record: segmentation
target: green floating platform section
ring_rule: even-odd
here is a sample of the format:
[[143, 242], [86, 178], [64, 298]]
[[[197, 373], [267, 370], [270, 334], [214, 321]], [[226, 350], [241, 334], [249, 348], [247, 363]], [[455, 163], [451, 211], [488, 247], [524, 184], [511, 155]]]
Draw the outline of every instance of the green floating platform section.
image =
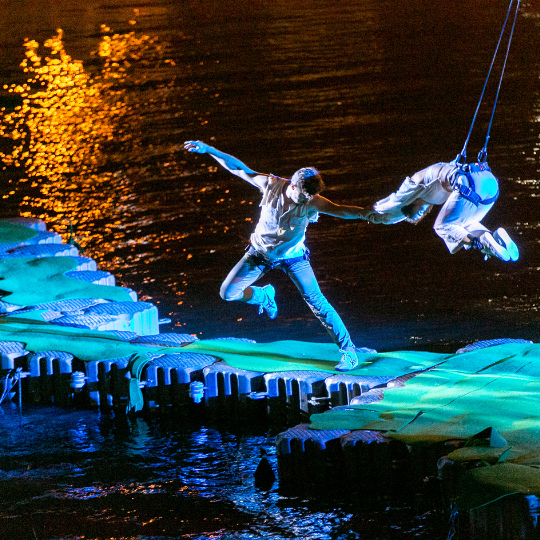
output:
[[[449, 355], [425, 352], [403, 351], [360, 355], [361, 366], [347, 375], [400, 377], [413, 372], [420, 372], [402, 387], [386, 389], [382, 402], [337, 408], [311, 417], [310, 428], [319, 430], [358, 429], [380, 430], [411, 445], [416, 442], [434, 442], [455, 438], [467, 438], [489, 427], [495, 429], [510, 447], [507, 459], [520, 458], [523, 465], [540, 464], [540, 423], [540, 345], [511, 343], [459, 354]], [[339, 359], [339, 352], [333, 344], [282, 341], [270, 343], [254, 343], [238, 340], [202, 340], [180, 347], [149, 347], [127, 343], [111, 333], [56, 326], [41, 321], [16, 317], [0, 318], [0, 340], [22, 342], [28, 351], [58, 350], [67, 352], [86, 362], [131, 356], [130, 366], [133, 382], [130, 407], [136, 410], [141, 406], [138, 384], [142, 370], [149, 360], [148, 354], [189, 352], [213, 355], [235, 368], [266, 373], [301, 370], [326, 371], [331, 375], [335, 374], [334, 367]], [[496, 451], [496, 461], [501, 458], [502, 452]]]
[[[130, 368], [133, 379], [129, 409], [140, 410], [142, 397], [138, 385], [143, 368], [150, 360], [149, 355], [188, 352], [211, 355], [224, 361], [234, 368], [267, 373], [282, 371], [295, 371], [299, 370], [326, 371], [331, 375], [337, 373], [333, 368], [341, 356], [335, 345], [292, 341], [284, 341], [269, 343], [255, 343], [239, 340], [202, 340], [180, 347], [151, 347], [127, 343], [112, 333], [57, 326], [34, 318], [19, 315], [0, 318], [0, 341], [15, 341], [23, 343], [26, 349], [33, 352], [47, 350], [64, 351], [85, 362], [100, 361], [131, 356]], [[397, 377], [434, 366], [444, 360], [448, 356], [432, 353], [410, 352], [360, 355], [362, 367], [348, 373], [377, 376], [391, 374]]]
[[5, 220], [0, 220], [0, 236], [1, 242], [9, 244], [26, 242], [37, 235], [37, 231], [33, 229]]
[[128, 410], [140, 411], [143, 404], [143, 397], [139, 387], [139, 383], [143, 368], [150, 360], [149, 355], [184, 352], [183, 348], [168, 347], [164, 348], [132, 344], [119, 338], [114, 334], [108, 332], [58, 326], [31, 318], [17, 317], [5, 317], [0, 319], [0, 341], [13, 341], [22, 343], [27, 351], [33, 352], [50, 350], [68, 352], [81, 361], [88, 362], [109, 360], [130, 357], [129, 369], [132, 377], [130, 382]]
[[[317, 343], [310, 343], [295, 341], [281, 341], [269, 343], [252, 343], [234, 340], [200, 340], [186, 346], [181, 349], [213, 355], [219, 357], [235, 368], [263, 372], [291, 371], [300, 370], [327, 371], [331, 374], [335, 374], [334, 366], [339, 362], [341, 354], [335, 344]], [[449, 355], [424, 352], [392, 352], [373, 354], [359, 354], [360, 367], [346, 373], [367, 376], [382, 376], [389, 375], [397, 377], [433, 366], [445, 360]]]
[[[522, 457], [529, 454], [531, 463], [540, 465], [540, 453], [532, 453], [540, 444], [540, 345], [510, 343], [460, 354], [449, 355], [425, 352], [403, 351], [360, 355], [361, 366], [347, 375], [400, 377], [413, 372], [420, 372], [402, 387], [385, 389], [384, 399], [376, 403], [336, 408], [321, 414], [312, 415], [310, 428], [319, 430], [356, 429], [380, 430], [408, 443], [470, 437], [488, 427], [495, 429], [511, 447], [509, 457]], [[335, 375], [334, 367], [339, 359], [339, 352], [333, 344], [282, 341], [270, 343], [254, 343], [238, 340], [202, 340], [180, 347], [149, 347], [127, 343], [111, 333], [56, 326], [42, 321], [17, 317], [5, 317], [0, 320], [0, 340], [22, 342], [28, 351], [54, 350], [65, 351], [86, 362], [132, 356], [131, 368], [133, 379], [138, 380], [143, 368], [149, 360], [147, 354], [190, 352], [215, 356], [235, 368], [266, 373], [299, 370], [325, 371]]]
[[133, 301], [127, 290], [121, 287], [91, 284], [65, 276], [65, 273], [74, 270], [79, 263], [73, 257], [44, 257], [42, 258], [6, 258], [0, 259], [0, 297], [2, 301], [21, 306], [29, 306], [68, 299], [81, 298], [94, 298], [115, 301]]
[[502, 436], [508, 451], [504, 457], [508, 460], [520, 457], [520, 464], [540, 465], [540, 452], [535, 451], [540, 445], [540, 345], [510, 343], [450, 356], [441, 364], [412, 378], [404, 387], [386, 390], [382, 401], [363, 406], [353, 405], [329, 411], [325, 413], [312, 415], [310, 428], [319, 430], [342, 429], [367, 429], [385, 431], [391, 437], [412, 444], [416, 442], [433, 442], [451, 439], [468, 438], [490, 426]]
[[[21, 341], [29, 351], [55, 350], [69, 352], [82, 361], [94, 361], [118, 358], [141, 353], [162, 353], [188, 352], [213, 355], [235, 368], [263, 372], [291, 371], [296, 370], [328, 371], [329, 375], [337, 373], [333, 368], [339, 360], [340, 354], [335, 345], [292, 341], [283, 341], [268, 343], [256, 343], [240, 340], [201, 340], [179, 347], [150, 347], [127, 343], [109, 332], [88, 330], [59, 326], [30, 318], [25, 318], [21, 315], [0, 318], [0, 341]], [[391, 373], [397, 377], [438, 364], [449, 356], [433, 353], [409, 352], [387, 353], [358, 355], [367, 359], [360, 368], [347, 373], [351, 374], [374, 375], [387, 375]]]

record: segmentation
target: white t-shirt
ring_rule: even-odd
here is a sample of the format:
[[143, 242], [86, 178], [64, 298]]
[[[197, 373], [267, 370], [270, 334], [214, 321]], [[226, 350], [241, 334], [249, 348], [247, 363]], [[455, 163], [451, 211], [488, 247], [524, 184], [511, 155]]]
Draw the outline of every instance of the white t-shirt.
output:
[[460, 172], [460, 168], [451, 163], [446, 163], [442, 162], [430, 166], [414, 174], [411, 180], [418, 185], [423, 185], [424, 189], [422, 193], [422, 200], [430, 204], [439, 205], [443, 204], [449, 197], [453, 190], [454, 176]]
[[265, 255], [271, 260], [277, 260], [298, 257], [303, 255], [306, 249], [304, 242], [306, 229], [310, 222], [317, 222], [319, 213], [309, 201], [299, 204], [286, 202], [285, 192], [289, 184], [287, 180], [272, 176], [263, 190], [263, 197], [260, 204], [261, 210], [260, 218], [255, 230], [251, 236], [251, 243], [253, 248]]

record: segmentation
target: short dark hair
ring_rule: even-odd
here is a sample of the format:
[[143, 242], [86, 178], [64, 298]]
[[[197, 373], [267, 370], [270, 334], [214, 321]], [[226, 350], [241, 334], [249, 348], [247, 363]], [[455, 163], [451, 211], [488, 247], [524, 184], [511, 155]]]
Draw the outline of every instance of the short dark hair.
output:
[[313, 167], [307, 167], [297, 170], [291, 179], [291, 183], [298, 187], [299, 190], [305, 194], [308, 198], [312, 198], [316, 195], [322, 192], [325, 186], [319, 171]]

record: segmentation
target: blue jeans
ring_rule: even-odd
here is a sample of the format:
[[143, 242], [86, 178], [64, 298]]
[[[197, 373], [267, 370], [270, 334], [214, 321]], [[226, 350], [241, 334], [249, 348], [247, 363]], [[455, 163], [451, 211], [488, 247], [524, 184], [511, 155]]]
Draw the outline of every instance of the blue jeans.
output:
[[249, 250], [231, 271], [221, 286], [220, 294], [223, 299], [229, 301], [244, 301], [243, 296], [244, 290], [255, 282], [273, 268], [280, 268], [289, 276], [312, 311], [326, 329], [335, 343], [342, 349], [355, 346], [351, 340], [349, 333], [340, 317], [322, 293], [310, 263], [307, 252], [304, 258], [286, 259], [278, 261], [270, 261], [266, 260], [254, 250]]

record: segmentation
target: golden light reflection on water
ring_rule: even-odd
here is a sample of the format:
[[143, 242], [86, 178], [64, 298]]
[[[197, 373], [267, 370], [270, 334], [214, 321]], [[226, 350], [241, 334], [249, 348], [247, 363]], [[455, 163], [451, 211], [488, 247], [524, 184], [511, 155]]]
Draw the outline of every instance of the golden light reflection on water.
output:
[[96, 83], [84, 69], [82, 62], [74, 60], [66, 54], [62, 40], [62, 30], [58, 30], [57, 35], [44, 43], [44, 47], [50, 50], [50, 56], [43, 58], [38, 55], [39, 44], [33, 40], [25, 40], [26, 57], [20, 65], [30, 77], [25, 85], [14, 85], [3, 88], [22, 97], [22, 105], [16, 107], [13, 112], [5, 114], [5, 108], [2, 109], [3, 117], [0, 126], [0, 135], [11, 137], [15, 143], [12, 152], [0, 154], [5, 165], [23, 166], [28, 177], [42, 177], [55, 181], [60, 180], [64, 174], [83, 174], [89, 170], [94, 170], [99, 163], [100, 151], [104, 142], [113, 138], [118, 118], [122, 112], [119, 101], [113, 105], [105, 96], [107, 76], [102, 83]]
[[[24, 196], [21, 205], [21, 215], [44, 218], [49, 226], [67, 237], [69, 221], [73, 224], [80, 243], [99, 246], [98, 259], [117, 248], [132, 244], [134, 240], [127, 240], [122, 230], [126, 218], [136, 211], [128, 171], [116, 153], [128, 150], [130, 154], [144, 155], [143, 143], [132, 136], [142, 121], [140, 108], [144, 103], [133, 102], [128, 93], [129, 85], [140, 85], [148, 76], [148, 67], [155, 69], [163, 60], [164, 45], [159, 43], [157, 38], [134, 33], [116, 34], [102, 24], [102, 38], [94, 55], [100, 66], [92, 74], [85, 69], [82, 62], [71, 58], [65, 51], [62, 30], [43, 44], [45, 51], [41, 56], [39, 43], [27, 38], [24, 43], [25, 57], [20, 66], [28, 76], [26, 84], [4, 86], [4, 90], [20, 99], [20, 104], [8, 111], [4, 106], [0, 111], [0, 136], [12, 140], [12, 151], [0, 152], [3, 175], [14, 175], [8, 182], [15, 186], [4, 198], [15, 195], [20, 183], [30, 182], [35, 194]], [[115, 246], [100, 241], [103, 235], [114, 231]], [[103, 232], [93, 225], [98, 222], [109, 224]], [[163, 241], [179, 238], [175, 233]]]

